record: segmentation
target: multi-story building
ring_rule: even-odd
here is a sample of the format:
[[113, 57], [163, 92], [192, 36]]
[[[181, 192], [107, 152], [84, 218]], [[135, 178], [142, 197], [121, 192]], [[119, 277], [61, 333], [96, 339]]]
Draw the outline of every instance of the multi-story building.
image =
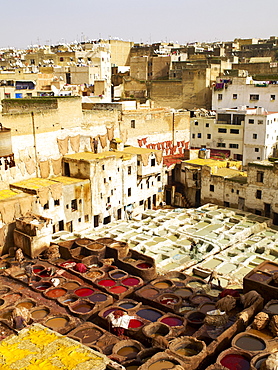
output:
[[272, 112], [268, 112], [262, 108], [252, 109], [247, 109], [245, 106], [237, 109], [221, 109], [217, 110], [216, 116], [204, 115], [195, 116], [191, 118], [191, 138], [190, 140], [191, 148], [204, 148], [217, 150], [227, 157], [238, 160], [242, 160], [244, 165], [255, 160], [263, 160], [271, 156], [276, 148], [277, 136], [277, 131], [276, 127], [278, 120], [278, 113]]

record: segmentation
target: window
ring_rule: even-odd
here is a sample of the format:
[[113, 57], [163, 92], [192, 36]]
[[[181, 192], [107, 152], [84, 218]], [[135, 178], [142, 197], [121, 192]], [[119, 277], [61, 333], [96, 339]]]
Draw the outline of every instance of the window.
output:
[[161, 181], [161, 175], [158, 175], [157, 180], [157, 181]]
[[254, 119], [249, 119], [248, 122], [250, 124], [254, 124]]
[[50, 209], [49, 208], [49, 203], [47, 200], [47, 203], [43, 206], [44, 210]]
[[64, 61], [64, 58], [62, 57], [60, 57], [60, 61]]
[[218, 94], [218, 100], [222, 100], [223, 99], [223, 95], [222, 94]]
[[113, 178], [109, 177], [109, 181], [113, 180], [111, 179]]
[[217, 143], [217, 147], [220, 147], [225, 148], [226, 146], [226, 144], [224, 143]]
[[151, 165], [152, 167], [155, 166], [156, 162], [155, 164], [155, 158], [152, 158], [151, 161]]
[[135, 120], [131, 120], [131, 128], [135, 128]]
[[255, 152], [259, 152], [259, 148], [255, 148], [255, 150], [254, 148]]
[[210, 185], [210, 191], [213, 192], [214, 192], [214, 185]]
[[209, 127], [209, 123], [206, 123], [205, 127]]
[[143, 189], [143, 183], [141, 183], [141, 189]]
[[109, 205], [110, 201], [110, 197], [107, 197], [107, 202]]
[[131, 188], [128, 188], [128, 196], [131, 196]]
[[89, 215], [85, 215], [84, 217], [84, 221], [87, 222], [89, 222]]
[[106, 178], [104, 178], [104, 183], [106, 183]]
[[239, 134], [239, 129], [230, 129], [230, 133], [233, 134]]
[[103, 164], [102, 166], [102, 170], [105, 170], [105, 166]]
[[195, 126], [198, 126], [198, 121], [194, 121]]
[[76, 211], [78, 209], [77, 206], [77, 199], [73, 199], [71, 202], [71, 209], [72, 211]]
[[128, 175], [132, 174], [131, 173], [131, 166], [128, 166]]
[[137, 166], [140, 166], [140, 160], [137, 161]]
[[79, 199], [79, 204], [82, 204], [82, 199]]
[[261, 215], [263, 213], [259, 210], [255, 210], [255, 214], [257, 215]]
[[263, 120], [258, 120], [258, 124], [263, 124]]
[[78, 218], [78, 222], [80, 223], [81, 222], [81, 218]]
[[275, 100], [275, 95], [270, 95], [270, 100], [273, 101]]
[[239, 195], [239, 190], [236, 191], [237, 195]]
[[257, 157], [257, 160], [260, 160], [261, 158], [262, 157]]
[[111, 189], [111, 195], [113, 195], [113, 189]]
[[207, 134], [207, 139], [211, 139], [211, 134]]
[[262, 184], [264, 176], [264, 172], [262, 171], [257, 171], [257, 182], [261, 182]]
[[257, 94], [250, 94], [250, 100], [253, 101], [259, 100], [259, 95]]
[[56, 199], [58, 200], [54, 200], [54, 206], [59, 206], [60, 204], [60, 199]]
[[140, 207], [141, 206], [144, 204], [144, 200], [140, 200], [139, 203]]
[[200, 138], [202, 137], [200, 132], [199, 134], [198, 132], [197, 137]]
[[229, 144], [229, 148], [231, 148], [238, 149], [239, 145], [237, 144]]
[[257, 139], [257, 134], [253, 134], [253, 139]]
[[233, 99], [237, 99], [237, 94], [233, 94]]
[[218, 132], [221, 133], [226, 133], [227, 131], [227, 129], [223, 128], [218, 128]]
[[257, 190], [256, 193], [256, 197], [257, 199], [261, 199], [262, 197], [262, 191], [261, 190]]
[[195, 138], [195, 134], [192, 134], [192, 138], [194, 139]]
[[231, 189], [231, 192], [234, 193], [234, 189]]

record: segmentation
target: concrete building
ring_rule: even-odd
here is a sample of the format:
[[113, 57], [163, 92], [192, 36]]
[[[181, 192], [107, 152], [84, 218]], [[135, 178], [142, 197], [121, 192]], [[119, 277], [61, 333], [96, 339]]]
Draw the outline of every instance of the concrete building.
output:
[[204, 148], [217, 150], [225, 156], [238, 160], [243, 160], [243, 166], [255, 160], [263, 160], [274, 155], [277, 146], [276, 123], [278, 119], [278, 113], [268, 112], [262, 108], [250, 109], [243, 107], [236, 109], [221, 109], [217, 110], [216, 116], [212, 116], [207, 113], [201, 111], [193, 114], [196, 116], [191, 118], [191, 138], [190, 140], [191, 148]]
[[238, 108], [241, 106], [246, 106], [249, 108], [253, 108], [262, 107], [268, 111], [272, 111], [273, 112], [278, 111], [278, 86], [275, 81], [254, 81], [252, 77], [247, 76], [247, 72], [243, 72], [239, 71], [239, 76], [235, 77], [231, 76], [228, 74], [218, 78], [212, 92], [212, 109], [215, 110], [223, 108]]

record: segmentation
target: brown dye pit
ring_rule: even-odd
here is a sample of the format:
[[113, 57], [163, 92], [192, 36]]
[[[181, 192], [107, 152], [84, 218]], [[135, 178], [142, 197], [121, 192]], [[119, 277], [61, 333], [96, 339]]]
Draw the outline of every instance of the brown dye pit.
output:
[[0, 318], [7, 320], [10, 320], [12, 317], [12, 310], [7, 311], [3, 312], [0, 314]]
[[87, 328], [85, 329], [79, 330], [78, 332], [74, 333], [74, 336], [81, 339], [82, 343], [90, 343], [95, 341], [102, 336], [103, 333], [99, 330], [95, 328]]
[[9, 294], [4, 297], [7, 302], [12, 302], [16, 301], [21, 298], [21, 294], [16, 293], [12, 293], [10, 294]]
[[129, 356], [133, 356], [137, 355], [138, 352], [139, 354], [139, 349], [134, 346], [125, 346], [127, 347], [122, 347], [117, 353], [118, 355], [126, 357]]
[[254, 273], [249, 276], [249, 280], [250, 279], [254, 281], [263, 282], [269, 279], [270, 277], [270, 276], [258, 271], [259, 272]]
[[204, 313], [207, 314], [207, 312], [214, 310], [215, 310], [215, 303], [209, 303], [209, 302], [204, 304], [200, 307], [199, 311]]
[[0, 295], [8, 293], [10, 290], [10, 288], [6, 287], [1, 287], [0, 290]]
[[31, 313], [32, 318], [38, 320], [38, 319], [42, 319], [48, 315], [49, 313], [49, 311], [45, 309], [38, 309], [40, 310], [36, 310]]
[[262, 268], [261, 267], [262, 271], [274, 272], [278, 272], [278, 268], [276, 264], [268, 263], [266, 263]]
[[30, 309], [34, 307], [35, 305], [33, 302], [29, 301], [24, 301], [26, 302], [21, 302], [16, 305], [16, 307], [20, 308], [23, 307], [27, 309]]
[[45, 324], [45, 325], [54, 330], [57, 330], [63, 328], [68, 322], [68, 320], [66, 318], [62, 317], [54, 317], [56, 318], [51, 318], [46, 321]]
[[170, 282], [164, 281], [158, 281], [160, 282], [156, 282], [154, 285], [156, 288], [161, 289], [166, 289], [170, 287], [171, 286]]
[[166, 370], [174, 368], [175, 364], [172, 362], [168, 360], [161, 360], [159, 361], [158, 361], [148, 367], [148, 370]]
[[140, 365], [131, 365], [126, 367], [125, 366], [126, 370], [137, 370], [138, 369]]
[[274, 303], [274, 304], [269, 305], [267, 309], [269, 309], [267, 310], [275, 314], [278, 314], [278, 303]]
[[86, 276], [92, 279], [94, 278], [98, 278], [102, 276], [103, 274], [102, 272], [98, 271], [90, 271], [86, 273]]
[[72, 310], [79, 313], [86, 313], [90, 312], [93, 308], [93, 306], [89, 304], [85, 303], [80, 303], [72, 307]]
[[174, 294], [183, 298], [186, 298], [191, 296], [192, 294], [192, 290], [187, 288], [181, 288], [176, 290], [175, 290]]
[[266, 347], [264, 342], [258, 338], [250, 336], [251, 335], [244, 335], [246, 336], [242, 336], [236, 341], [235, 345], [240, 348], [245, 350], [254, 351], [261, 351], [265, 349]]
[[211, 302], [211, 299], [209, 297], [202, 295], [196, 295], [196, 296], [191, 298], [191, 302], [196, 305], [198, 305], [202, 303], [209, 302]]
[[101, 293], [98, 293], [91, 295], [89, 298], [90, 301], [93, 302], [103, 302], [107, 300], [107, 296], [105, 294]]
[[191, 348], [180, 348], [174, 351], [176, 352], [176, 353], [183, 356], [187, 356], [188, 357], [197, 355], [199, 352], [198, 350]]
[[73, 290], [77, 289], [80, 285], [76, 282], [68, 282], [64, 284], [63, 287], [64, 288], [68, 290]]

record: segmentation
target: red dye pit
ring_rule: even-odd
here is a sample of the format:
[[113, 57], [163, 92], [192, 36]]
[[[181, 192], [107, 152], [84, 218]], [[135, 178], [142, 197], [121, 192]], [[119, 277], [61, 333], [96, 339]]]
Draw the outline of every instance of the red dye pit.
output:
[[225, 366], [227, 369], [234, 370], [248, 370], [250, 369], [250, 365], [248, 360], [243, 356], [235, 354], [231, 354], [226, 356], [220, 361], [221, 365]]
[[161, 320], [161, 322], [168, 325], [169, 326], [181, 326], [182, 324], [182, 320], [179, 319], [175, 317], [166, 317]]
[[125, 285], [130, 286], [135, 286], [139, 284], [140, 282], [140, 280], [136, 278], [130, 277], [125, 279], [121, 282]]
[[143, 269], [148, 269], [152, 267], [152, 265], [148, 263], [139, 263], [136, 267]]
[[116, 283], [114, 280], [107, 279], [105, 279], [98, 282], [98, 284], [102, 286], [109, 287], [111, 287], [117, 284]]
[[42, 267], [36, 267], [36, 265], [33, 269], [33, 273], [37, 274], [41, 272], [41, 271], [45, 269]]
[[94, 291], [92, 289], [86, 288], [81, 288], [74, 291], [76, 292], [74, 292], [77, 296], [81, 297], [85, 297], [91, 295]]
[[142, 322], [139, 320], [135, 319], [131, 319], [129, 323], [128, 328], [138, 328], [142, 326], [143, 326], [143, 322]]
[[112, 287], [109, 289], [111, 293], [119, 294], [124, 292], [128, 289], [126, 287], [122, 286], [114, 286], [116, 287]]

